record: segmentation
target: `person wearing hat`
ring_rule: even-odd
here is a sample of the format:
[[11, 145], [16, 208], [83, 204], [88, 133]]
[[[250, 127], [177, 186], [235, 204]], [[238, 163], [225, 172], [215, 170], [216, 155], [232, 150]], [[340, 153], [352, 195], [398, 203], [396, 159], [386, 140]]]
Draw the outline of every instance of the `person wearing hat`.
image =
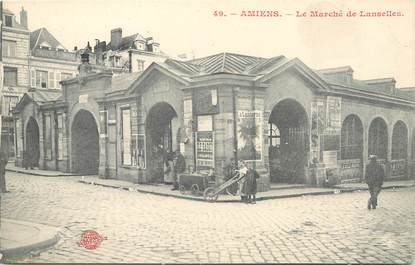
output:
[[376, 209], [377, 205], [378, 204], [377, 199], [382, 187], [385, 176], [385, 171], [383, 167], [377, 162], [377, 158], [376, 155], [370, 155], [369, 158], [370, 162], [369, 163], [366, 167], [365, 177], [365, 181], [367, 184], [369, 188], [370, 195], [370, 199], [368, 200], [368, 204], [367, 206], [369, 210], [372, 209]]

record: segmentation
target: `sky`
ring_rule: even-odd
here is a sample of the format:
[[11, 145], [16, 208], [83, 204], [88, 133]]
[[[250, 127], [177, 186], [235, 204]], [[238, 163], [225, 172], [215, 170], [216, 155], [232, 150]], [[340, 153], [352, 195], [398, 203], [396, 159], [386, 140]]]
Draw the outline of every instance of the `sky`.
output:
[[[391, 77], [396, 79], [398, 87], [415, 87], [415, 0], [314, 0], [209, 0], [88, 0], [48, 0], [26, 1], [9, 0], [4, 2], [4, 7], [18, 14], [22, 6], [28, 13], [29, 28], [33, 31], [41, 27], [47, 28], [66, 48], [71, 50], [75, 46], [84, 47], [89, 40], [92, 46], [95, 39], [110, 41], [110, 29], [122, 27], [124, 37], [138, 32], [145, 36], [153, 36], [160, 44], [161, 50], [172, 57], [185, 52], [191, 57], [200, 57], [222, 52], [231, 52], [263, 57], [271, 57], [281, 55], [291, 58], [297, 57], [312, 69], [329, 68], [350, 65], [354, 70], [354, 77], [360, 80]], [[347, 11], [358, 12], [377, 12], [389, 11], [400, 12], [403, 16], [385, 17], [346, 17]], [[279, 17], [255, 17], [241, 16], [242, 11], [278, 11]], [[343, 13], [341, 17], [310, 17], [310, 11]], [[302, 14], [306, 11], [307, 17], [296, 17], [297, 11]], [[219, 16], [221, 10], [225, 16]]]

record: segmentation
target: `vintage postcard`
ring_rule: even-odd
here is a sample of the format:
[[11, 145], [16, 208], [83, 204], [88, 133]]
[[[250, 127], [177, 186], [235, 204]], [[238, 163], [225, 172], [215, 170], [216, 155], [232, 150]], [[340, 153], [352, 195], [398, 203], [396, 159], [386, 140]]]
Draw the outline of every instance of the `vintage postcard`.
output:
[[24, 263], [71, 263], [212, 264], [216, 263], [353, 264], [414, 264], [415, 260], [415, 34], [415, 2], [411, 0], [297, 0], [220, 0], [88, 0], [11, 0], [0, 2], [0, 204], [0, 262], [5, 264]]

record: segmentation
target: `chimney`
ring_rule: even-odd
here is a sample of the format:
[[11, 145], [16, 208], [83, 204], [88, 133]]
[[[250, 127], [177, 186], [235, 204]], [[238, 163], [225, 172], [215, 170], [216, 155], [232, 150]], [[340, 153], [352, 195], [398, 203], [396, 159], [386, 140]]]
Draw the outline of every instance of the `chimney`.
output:
[[120, 44], [121, 44], [122, 34], [122, 29], [120, 28], [116, 28], [111, 30], [111, 46], [112, 50], [114, 50], [118, 49]]
[[28, 18], [27, 11], [22, 7], [21, 11], [20, 12], [20, 22], [21, 26], [22, 26], [26, 29], [28, 29]]

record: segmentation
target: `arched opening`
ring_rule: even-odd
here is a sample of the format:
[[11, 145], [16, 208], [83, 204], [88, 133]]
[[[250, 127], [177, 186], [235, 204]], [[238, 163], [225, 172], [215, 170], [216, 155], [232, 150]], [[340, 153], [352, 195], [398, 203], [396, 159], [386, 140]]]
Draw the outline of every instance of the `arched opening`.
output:
[[177, 114], [173, 107], [167, 103], [161, 102], [163, 103], [158, 103], [151, 108], [147, 116], [146, 121], [147, 153], [148, 153], [147, 166], [150, 172], [152, 182], [156, 182], [160, 183], [165, 181], [164, 172], [164, 162], [167, 152], [173, 151], [173, 143], [172, 120], [177, 117]]
[[358, 159], [362, 159], [363, 143], [363, 128], [362, 123], [358, 116], [352, 114], [352, 115], [347, 116], [342, 125], [341, 134], [341, 159], [343, 160]]
[[72, 149], [71, 154], [72, 168], [72, 172], [86, 175], [93, 174], [98, 174], [99, 160], [99, 138], [97, 124], [93, 115], [88, 111], [84, 110], [80, 110], [75, 116], [73, 120], [71, 131], [71, 135]]
[[308, 144], [308, 123], [307, 115], [301, 104], [294, 100], [290, 99], [286, 99], [278, 103], [272, 110], [269, 120], [270, 127], [269, 150], [269, 158], [270, 176], [271, 182], [278, 183], [305, 183], [305, 168], [307, 160]]
[[403, 121], [397, 121], [393, 128], [392, 137], [391, 170], [391, 177], [406, 177], [407, 167], [408, 145], [408, 131], [407, 127]]
[[36, 121], [33, 117], [31, 117], [28, 122], [26, 128], [25, 147], [25, 151], [23, 159], [23, 166], [27, 168], [31, 168], [38, 167], [39, 165], [40, 150], [39, 147], [39, 129], [38, 125]]
[[371, 155], [375, 155], [379, 158], [377, 159], [385, 160], [387, 159], [388, 141], [388, 136], [387, 125], [385, 121], [381, 118], [375, 118], [371, 123], [369, 129], [368, 141], [369, 143], [368, 150], [368, 154]]

